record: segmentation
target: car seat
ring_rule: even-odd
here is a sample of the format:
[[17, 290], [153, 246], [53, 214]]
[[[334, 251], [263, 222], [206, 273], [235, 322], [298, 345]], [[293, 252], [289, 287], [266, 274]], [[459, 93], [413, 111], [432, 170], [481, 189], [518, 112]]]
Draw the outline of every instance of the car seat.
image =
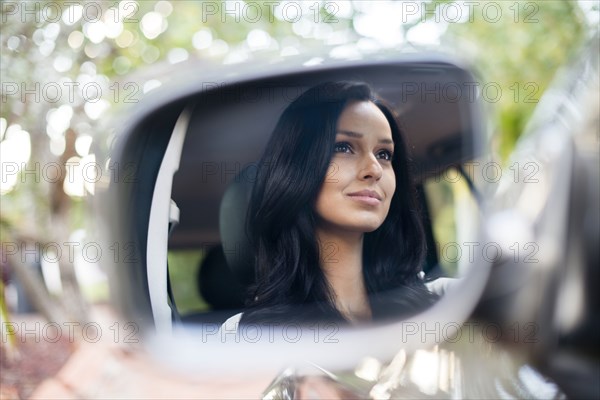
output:
[[246, 229], [246, 221], [247, 211], [257, 171], [257, 164], [251, 164], [242, 169], [234, 179], [228, 185], [221, 202], [219, 218], [219, 227], [224, 254], [227, 264], [240, 283], [246, 287], [254, 283], [255, 279], [253, 253]]

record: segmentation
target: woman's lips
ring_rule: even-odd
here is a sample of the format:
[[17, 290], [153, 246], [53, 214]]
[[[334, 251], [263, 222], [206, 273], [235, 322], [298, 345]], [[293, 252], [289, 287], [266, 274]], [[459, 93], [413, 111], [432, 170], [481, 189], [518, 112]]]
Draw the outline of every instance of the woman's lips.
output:
[[366, 189], [355, 192], [347, 194], [354, 200], [361, 203], [361, 204], [365, 204], [371, 206], [378, 206], [381, 202], [381, 195], [375, 191]]
[[381, 200], [374, 198], [376, 197], [362, 196], [350, 196], [351, 199], [371, 206], [375, 206], [382, 202], [381, 201]]

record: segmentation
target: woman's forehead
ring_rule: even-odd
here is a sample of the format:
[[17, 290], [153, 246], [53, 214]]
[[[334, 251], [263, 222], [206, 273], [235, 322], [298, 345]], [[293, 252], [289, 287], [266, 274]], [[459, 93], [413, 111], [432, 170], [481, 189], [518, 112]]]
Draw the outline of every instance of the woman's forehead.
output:
[[373, 102], [367, 101], [356, 101], [348, 104], [341, 113], [337, 126], [337, 133], [350, 137], [358, 139], [366, 138], [372, 136], [384, 141], [392, 141], [392, 136], [391, 127], [385, 115]]

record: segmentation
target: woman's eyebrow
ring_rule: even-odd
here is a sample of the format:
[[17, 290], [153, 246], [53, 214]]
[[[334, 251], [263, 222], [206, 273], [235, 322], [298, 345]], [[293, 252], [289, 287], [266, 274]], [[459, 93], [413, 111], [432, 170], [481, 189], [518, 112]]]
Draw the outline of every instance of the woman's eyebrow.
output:
[[[361, 138], [365, 135], [352, 131], [341, 130], [336, 133], [340, 134], [355, 138]], [[379, 139], [378, 142], [384, 144], [393, 144], [393, 140], [385, 138], [383, 139]]]
[[358, 138], [362, 138], [364, 135], [360, 133], [355, 132], [351, 131], [341, 130], [337, 132], [340, 134], [342, 134], [351, 137]]

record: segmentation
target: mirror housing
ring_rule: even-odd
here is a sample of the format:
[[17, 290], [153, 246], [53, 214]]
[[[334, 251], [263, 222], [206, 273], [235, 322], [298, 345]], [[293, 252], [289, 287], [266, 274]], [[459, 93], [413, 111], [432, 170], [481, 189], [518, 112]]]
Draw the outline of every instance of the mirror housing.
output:
[[[207, 242], [220, 242], [218, 213], [215, 208], [236, 174], [226, 169], [218, 180], [204, 180], [208, 165], [231, 162], [236, 172], [257, 161], [282, 110], [306, 89], [318, 83], [335, 80], [365, 81], [395, 109], [401, 119], [411, 153], [414, 178], [421, 181], [451, 167], [482, 156], [487, 147], [477, 80], [467, 68], [455, 60], [436, 54], [397, 54], [372, 57], [368, 60], [329, 60], [296, 62], [292, 65], [271, 65], [257, 73], [219, 71], [213, 76], [199, 74], [181, 85], [158, 88], [133, 111], [119, 130], [111, 155], [109, 167], [113, 177], [100, 202], [102, 215], [107, 223], [106, 238], [123, 249], [121, 256], [109, 265], [113, 297], [124, 317], [160, 334], [170, 334], [177, 316], [170, 305], [167, 258], [168, 248], [184, 248]], [[488, 262], [478, 258], [472, 262], [477, 265], [460, 286], [422, 316], [414, 317], [425, 321], [448, 320], [458, 324], [466, 319], [475, 305], [487, 277]], [[169, 237], [170, 229], [176, 222], [178, 226]], [[385, 352], [382, 341], [379, 352]]]

